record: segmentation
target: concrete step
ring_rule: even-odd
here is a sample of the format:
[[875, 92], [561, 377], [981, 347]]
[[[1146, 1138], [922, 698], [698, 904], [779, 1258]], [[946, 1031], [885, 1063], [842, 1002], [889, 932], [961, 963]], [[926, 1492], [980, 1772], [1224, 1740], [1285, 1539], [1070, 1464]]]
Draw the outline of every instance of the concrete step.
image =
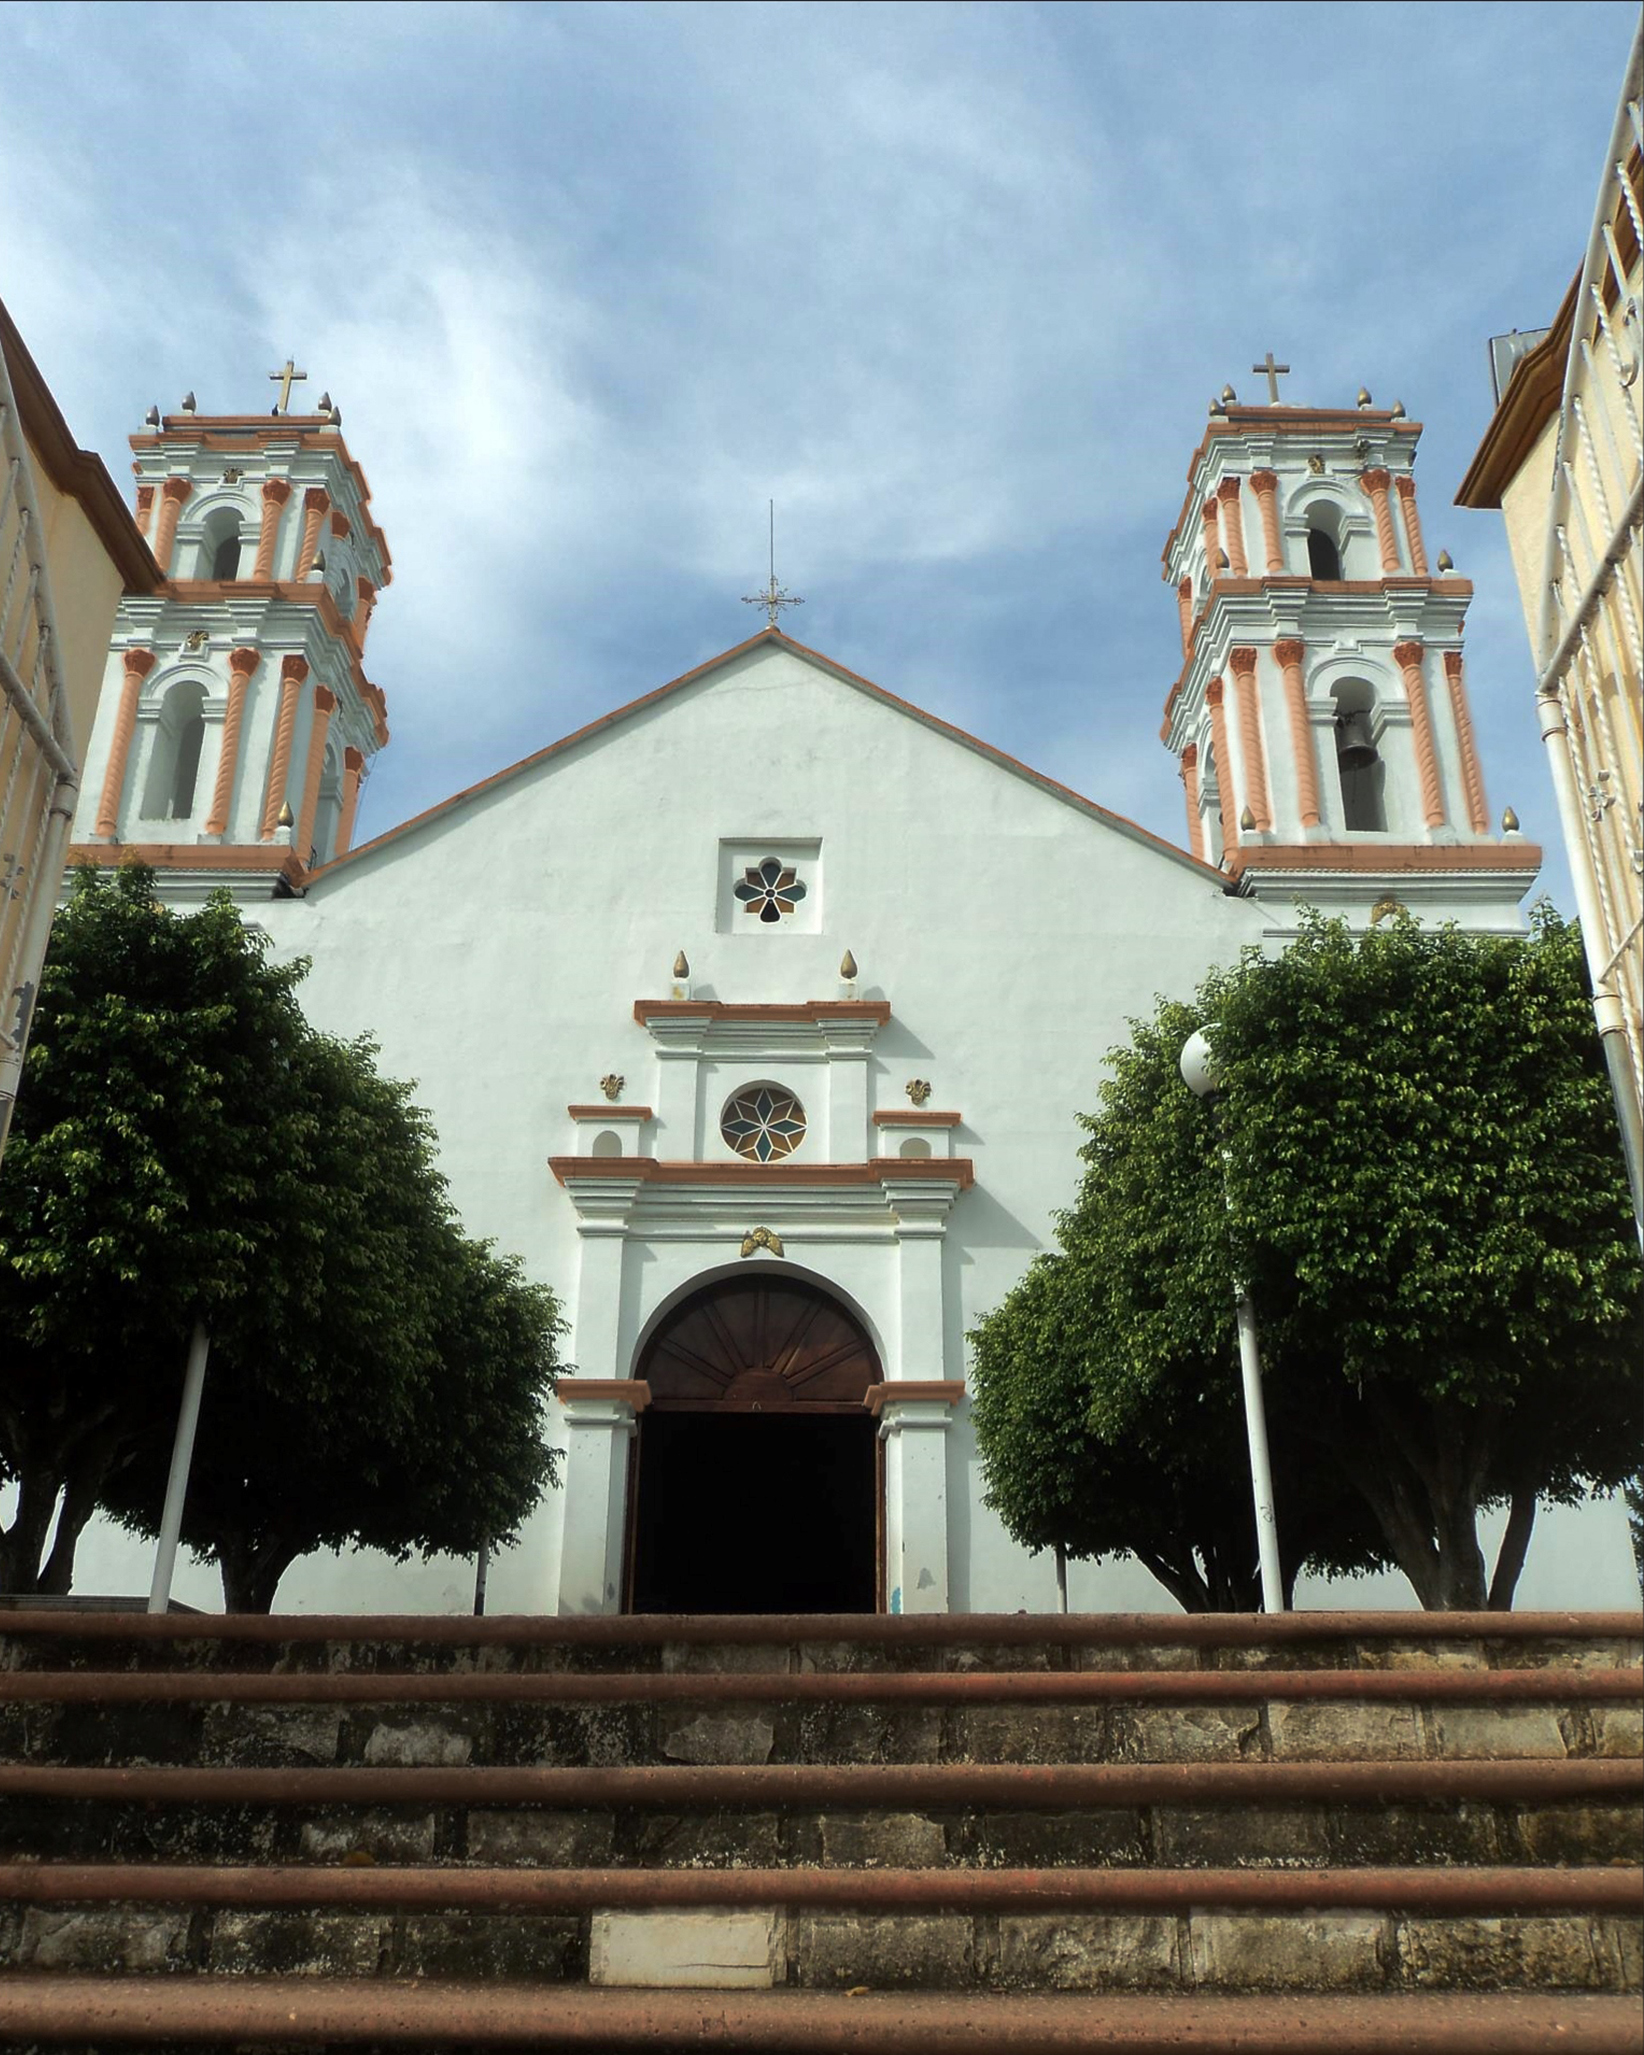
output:
[[1400, 1669], [1598, 1668], [1637, 1664], [1644, 1655], [1644, 1630], [1636, 1613], [1441, 1614], [1362, 1612], [1232, 1615], [621, 1616], [596, 1618], [381, 1616], [140, 1615], [0, 1610], [0, 1669], [281, 1669], [393, 1671], [647, 1671], [848, 1673], [903, 1670]]
[[1591, 1670], [1002, 1672], [739, 1676], [467, 1673], [15, 1672], [0, 1675], [0, 1759], [82, 1765], [128, 1761], [246, 1765], [469, 1763], [499, 1766], [698, 1763], [1129, 1762], [1626, 1758], [1644, 1753], [1644, 1670], [1621, 1667]]
[[1230, 1863], [1309, 1866], [1447, 1864], [1577, 1865], [1635, 1861], [1644, 1840], [1644, 1766], [1635, 1760], [1351, 1764], [679, 1766], [604, 1769], [80, 1767], [0, 1765], [0, 1856], [250, 1863], [355, 1858], [564, 1866], [631, 1864], [771, 1867], [796, 1864], [1217, 1866]]
[[1638, 2055], [1638, 2008], [1632, 1997], [1585, 1994], [1379, 1994], [1291, 1997], [771, 1991], [729, 1992], [557, 1989], [495, 1981], [432, 1983], [323, 1982], [299, 1977], [43, 1978], [24, 1975], [0, 1980], [0, 2035], [21, 2055], [38, 2048], [154, 2050], [259, 2046], [445, 2050], [499, 2047], [628, 2055], [628, 2051], [735, 2050], [744, 2055], [839, 2055], [1064, 2055], [1100, 2048], [1140, 2055], [1189, 2050], [1195, 2055], [1538, 2055]]
[[119, 1969], [138, 1974], [295, 1974], [355, 1977], [494, 1976], [617, 1987], [1178, 1990], [1182, 1991], [1503, 1989], [1637, 1991], [1644, 1915], [1644, 1874], [1635, 1870], [1319, 1873], [776, 1871], [664, 1874], [602, 1870], [561, 1871], [0, 1865], [0, 1965], [17, 1971]]

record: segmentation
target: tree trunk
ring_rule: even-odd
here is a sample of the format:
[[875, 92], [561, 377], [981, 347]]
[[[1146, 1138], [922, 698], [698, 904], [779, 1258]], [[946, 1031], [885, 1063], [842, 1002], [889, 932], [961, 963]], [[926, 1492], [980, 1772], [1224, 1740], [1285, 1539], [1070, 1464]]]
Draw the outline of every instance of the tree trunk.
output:
[[1513, 1492], [1508, 1520], [1498, 1554], [1487, 1600], [1487, 1609], [1494, 1611], [1506, 1611], [1511, 1609], [1517, 1582], [1523, 1567], [1536, 1518], [1538, 1499], [1534, 1487], [1521, 1487]]
[[48, 1478], [31, 1466], [24, 1468], [19, 1479], [18, 1504], [11, 1528], [0, 1531], [0, 1592], [32, 1595], [40, 1590], [41, 1558], [62, 1482], [54, 1475]]
[[1150, 1551], [1137, 1547], [1129, 1551], [1166, 1589], [1184, 1611], [1190, 1614], [1199, 1614], [1210, 1610], [1209, 1593], [1192, 1562], [1185, 1568]]
[[279, 1536], [264, 1536], [254, 1541], [238, 1536], [218, 1538], [217, 1553], [227, 1613], [269, 1613], [280, 1580], [300, 1550]]
[[71, 1479], [65, 1491], [51, 1552], [41, 1572], [38, 1587], [42, 1593], [61, 1595], [70, 1592], [78, 1540], [96, 1509], [99, 1491], [105, 1470], [105, 1465], [94, 1477], [83, 1474]]

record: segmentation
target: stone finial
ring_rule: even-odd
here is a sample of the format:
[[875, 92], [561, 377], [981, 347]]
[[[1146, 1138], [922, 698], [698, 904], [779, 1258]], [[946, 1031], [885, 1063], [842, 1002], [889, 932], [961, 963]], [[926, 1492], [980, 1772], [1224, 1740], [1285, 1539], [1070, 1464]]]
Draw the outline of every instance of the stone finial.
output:
[[848, 947], [844, 953], [839, 966], [839, 974], [842, 980], [849, 981], [855, 980], [858, 975], [858, 967], [852, 951]]
[[676, 979], [684, 979], [690, 977], [690, 966], [685, 952], [681, 950], [677, 954], [672, 967], [672, 976]]

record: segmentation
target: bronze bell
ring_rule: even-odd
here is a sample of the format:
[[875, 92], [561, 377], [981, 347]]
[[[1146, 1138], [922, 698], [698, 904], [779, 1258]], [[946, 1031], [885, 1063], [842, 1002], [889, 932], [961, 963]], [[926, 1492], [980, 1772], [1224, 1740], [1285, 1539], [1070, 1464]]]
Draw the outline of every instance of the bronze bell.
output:
[[1336, 738], [1338, 762], [1344, 768], [1352, 770], [1366, 769], [1378, 761], [1378, 752], [1372, 737], [1368, 711], [1355, 710], [1338, 716]]

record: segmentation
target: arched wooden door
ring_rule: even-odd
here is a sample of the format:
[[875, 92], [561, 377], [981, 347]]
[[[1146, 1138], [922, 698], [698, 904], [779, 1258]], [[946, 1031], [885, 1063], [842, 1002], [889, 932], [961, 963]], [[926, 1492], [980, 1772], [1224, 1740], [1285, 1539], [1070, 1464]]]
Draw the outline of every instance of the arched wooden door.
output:
[[877, 1606], [880, 1490], [875, 1432], [865, 1398], [883, 1374], [872, 1340], [846, 1308], [820, 1288], [778, 1273], [760, 1271], [707, 1284], [675, 1307], [648, 1340], [635, 1370], [652, 1395], [639, 1423], [630, 1550], [630, 1604], [639, 1612], [870, 1612]]

